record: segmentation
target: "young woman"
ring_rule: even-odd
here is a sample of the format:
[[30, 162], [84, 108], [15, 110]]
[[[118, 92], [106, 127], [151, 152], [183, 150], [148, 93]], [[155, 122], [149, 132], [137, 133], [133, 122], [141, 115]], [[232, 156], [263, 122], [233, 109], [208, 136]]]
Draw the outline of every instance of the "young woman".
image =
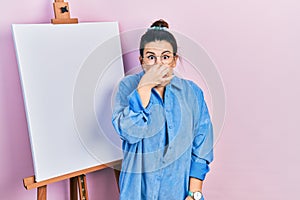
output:
[[212, 124], [202, 91], [193, 81], [182, 79], [173, 75], [173, 70], [176, 66], [178, 57], [177, 52], [177, 43], [174, 37], [168, 30], [168, 24], [163, 20], [155, 21], [142, 37], [140, 43], [140, 61], [143, 69], [141, 73], [127, 76], [121, 81], [116, 95], [112, 120], [114, 126], [121, 138], [124, 157], [119, 182], [121, 200], [176, 200], [193, 199], [197, 200], [204, 199], [202, 192], [202, 185], [209, 168], [209, 164], [213, 159], [213, 137]]

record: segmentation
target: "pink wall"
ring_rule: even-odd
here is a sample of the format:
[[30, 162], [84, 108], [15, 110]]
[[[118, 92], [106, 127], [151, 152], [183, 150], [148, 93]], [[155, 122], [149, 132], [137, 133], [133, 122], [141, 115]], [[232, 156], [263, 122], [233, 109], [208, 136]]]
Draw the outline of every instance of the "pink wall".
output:
[[[90, 21], [119, 21], [120, 31], [126, 31], [147, 26], [156, 19], [163, 18], [169, 22], [172, 29], [185, 34], [203, 46], [214, 61], [222, 77], [226, 91], [226, 118], [222, 134], [215, 148], [215, 160], [205, 183], [204, 190], [207, 200], [217, 200], [221, 199], [232, 200], [267, 200], [297, 199], [300, 176], [298, 170], [300, 166], [299, 146], [299, 111], [300, 93], [299, 89], [300, 59], [299, 53], [300, 49], [300, 2], [296, 0], [249, 0], [205, 1], [200, 0], [182, 1], [144, 1], [137, 0], [119, 1], [115, 0], [105, 1], [90, 0], [86, 1], [70, 1], [71, 15], [79, 18], [81, 22]], [[1, 3], [0, 14], [0, 167], [0, 199], [13, 200], [30, 200], [35, 199], [35, 190], [26, 191], [22, 185], [22, 179], [33, 174], [33, 168], [23, 103], [11, 31], [11, 23], [48, 23], [53, 16], [51, 1], [42, 1], [38, 0], [24, 1], [9, 0]], [[91, 199], [117, 199], [118, 197], [112, 170], [108, 169], [87, 175]], [[68, 199], [68, 185], [66, 181], [49, 185], [49, 199], [62, 200]]]

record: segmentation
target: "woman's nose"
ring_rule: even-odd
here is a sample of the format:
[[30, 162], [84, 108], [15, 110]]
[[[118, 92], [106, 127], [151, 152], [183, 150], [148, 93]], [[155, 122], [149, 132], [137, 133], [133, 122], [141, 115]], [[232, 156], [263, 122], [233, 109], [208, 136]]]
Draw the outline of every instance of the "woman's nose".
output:
[[162, 60], [161, 56], [157, 56], [156, 59], [156, 64], [163, 64], [162, 61]]

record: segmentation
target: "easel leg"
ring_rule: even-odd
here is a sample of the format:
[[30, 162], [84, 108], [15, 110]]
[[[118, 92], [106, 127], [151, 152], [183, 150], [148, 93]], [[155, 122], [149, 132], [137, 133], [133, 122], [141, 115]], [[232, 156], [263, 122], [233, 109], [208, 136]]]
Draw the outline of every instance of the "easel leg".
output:
[[78, 200], [78, 192], [79, 190], [79, 194], [80, 200], [88, 200], [88, 195], [87, 188], [86, 177], [85, 175], [81, 175], [79, 176], [75, 176], [77, 177], [70, 178], [70, 199], [73, 200]]
[[78, 181], [79, 191], [80, 196], [80, 200], [88, 200], [88, 195], [87, 186], [86, 175], [81, 175], [77, 177]]
[[117, 185], [118, 191], [119, 192], [120, 192], [119, 183], [120, 171], [116, 169], [114, 169], [115, 177]]
[[122, 163], [114, 166], [114, 171], [117, 185], [118, 191], [119, 192], [120, 192], [119, 181], [120, 173], [122, 165]]
[[77, 184], [77, 177], [72, 177], [74, 178], [70, 178], [70, 199], [73, 200], [78, 200]]
[[37, 199], [40, 200], [46, 200], [47, 196], [47, 186], [45, 185], [46, 186], [42, 186], [37, 188]]

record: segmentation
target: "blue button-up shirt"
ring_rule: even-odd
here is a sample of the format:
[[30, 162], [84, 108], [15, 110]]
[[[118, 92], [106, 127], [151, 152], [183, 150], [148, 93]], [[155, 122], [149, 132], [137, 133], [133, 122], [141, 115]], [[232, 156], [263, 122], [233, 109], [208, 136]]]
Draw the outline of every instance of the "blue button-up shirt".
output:
[[189, 178], [192, 177], [203, 180], [209, 170], [208, 164], [213, 160], [213, 136], [212, 125], [209, 114], [202, 91], [196, 84], [189, 80], [182, 79], [176, 76], [171, 81], [165, 88], [164, 98], [162, 99], [156, 90], [152, 89], [149, 103], [145, 109], [143, 106], [140, 97], [137, 91], [137, 87], [144, 72], [124, 77], [119, 86], [115, 99], [112, 120], [114, 126], [122, 141], [123, 155], [124, 155], [119, 183], [121, 200], [183, 200], [188, 195], [189, 183]]

